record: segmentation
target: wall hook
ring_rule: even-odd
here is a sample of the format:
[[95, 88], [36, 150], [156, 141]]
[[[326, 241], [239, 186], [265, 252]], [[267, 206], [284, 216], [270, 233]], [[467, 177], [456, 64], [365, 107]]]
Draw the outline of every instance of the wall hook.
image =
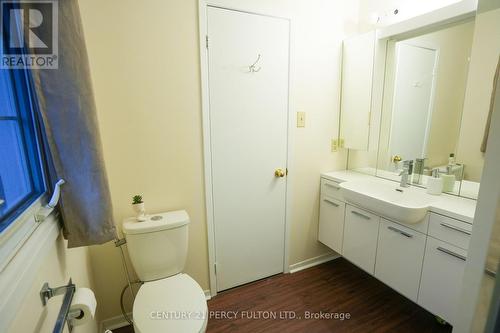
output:
[[252, 73], [258, 72], [262, 69], [261, 68], [260, 66], [256, 66], [258, 62], [259, 62], [261, 58], [261, 54], [258, 54], [257, 60], [251, 65], [249, 67], [249, 72]]

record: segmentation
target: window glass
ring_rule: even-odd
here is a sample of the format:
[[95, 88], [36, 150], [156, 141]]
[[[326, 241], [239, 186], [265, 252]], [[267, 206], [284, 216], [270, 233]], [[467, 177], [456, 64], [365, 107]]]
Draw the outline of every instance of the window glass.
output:
[[2, 157], [3, 163], [0, 164], [0, 200], [4, 201], [0, 204], [0, 214], [1, 214], [18, 205], [24, 198], [30, 194], [33, 189], [30, 180], [26, 157], [23, 148], [20, 132], [17, 121], [8, 120], [0, 121], [0, 155]]
[[8, 79], [8, 75], [5, 75], [5, 70], [0, 70], [1, 74], [0, 75], [0, 117], [3, 116], [15, 116], [15, 114], [14, 109], [15, 111], [14, 105], [11, 94], [8, 93], [8, 87], [10, 83], [5, 81]]
[[43, 192], [43, 180], [41, 175], [40, 160], [38, 156], [38, 148], [34, 128], [32, 104], [29, 98], [29, 83], [25, 71], [12, 72], [8, 70], [0, 70], [0, 233]]

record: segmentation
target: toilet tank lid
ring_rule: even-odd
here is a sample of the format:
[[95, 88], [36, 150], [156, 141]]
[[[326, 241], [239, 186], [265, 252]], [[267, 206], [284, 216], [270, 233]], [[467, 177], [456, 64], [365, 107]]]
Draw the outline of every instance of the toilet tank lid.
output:
[[147, 220], [142, 222], [137, 221], [136, 217], [131, 217], [124, 220], [122, 226], [124, 234], [136, 234], [149, 233], [157, 231], [171, 229], [180, 227], [185, 225], [190, 222], [188, 214], [185, 210], [177, 210], [179, 211], [174, 211], [149, 215], [147, 216]]

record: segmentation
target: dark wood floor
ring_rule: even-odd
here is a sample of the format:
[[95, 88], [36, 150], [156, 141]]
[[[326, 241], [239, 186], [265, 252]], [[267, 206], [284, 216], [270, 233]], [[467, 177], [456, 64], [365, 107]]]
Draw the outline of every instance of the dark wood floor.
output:
[[[451, 326], [438, 324], [434, 316], [389, 288], [368, 274], [354, 266], [342, 258], [293, 274], [281, 274], [220, 293], [207, 303], [212, 317], [209, 319], [207, 333], [222, 332], [306, 332], [310, 333], [333, 332], [416, 332], [420, 333], [431, 332], [451, 332]], [[350, 319], [306, 319], [307, 313], [312, 314], [325, 314], [350, 316]], [[225, 311], [238, 311], [235, 319], [216, 319], [215, 315], [222, 315]], [[129, 327], [112, 331], [116, 333], [129, 333], [133, 330]], [[293, 319], [278, 319], [287, 314], [288, 318], [297, 317]], [[276, 316], [277, 319], [266, 319], [267, 316]]]

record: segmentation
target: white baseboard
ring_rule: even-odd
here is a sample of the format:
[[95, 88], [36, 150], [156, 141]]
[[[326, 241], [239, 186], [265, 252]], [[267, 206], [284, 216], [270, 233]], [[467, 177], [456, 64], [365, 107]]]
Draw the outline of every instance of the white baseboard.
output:
[[[99, 332], [101, 333], [106, 331], [107, 330], [112, 330], [116, 329], [130, 325], [123, 315], [119, 315], [101, 321], [99, 327]], [[127, 313], [128, 318], [132, 318], [132, 313]]]
[[295, 273], [302, 270], [321, 264], [338, 258], [340, 257], [340, 255], [335, 253], [329, 253], [327, 254], [321, 255], [313, 258], [307, 259], [303, 261], [293, 264], [289, 266], [290, 273]]
[[204, 293], [207, 301], [211, 299], [212, 295], [211, 297], [211, 291], [209, 290], [204, 290]]

